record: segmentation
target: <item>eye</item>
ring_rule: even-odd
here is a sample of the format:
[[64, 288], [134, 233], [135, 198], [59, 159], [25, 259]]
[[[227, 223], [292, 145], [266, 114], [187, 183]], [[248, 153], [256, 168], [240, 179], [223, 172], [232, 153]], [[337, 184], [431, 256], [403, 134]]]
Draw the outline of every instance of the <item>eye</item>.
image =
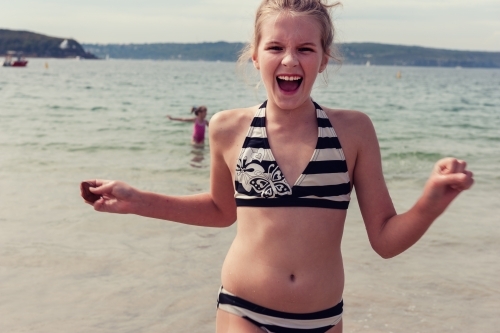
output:
[[313, 49], [309, 47], [302, 47], [298, 49], [300, 53], [301, 52], [314, 52], [314, 49]]
[[283, 50], [283, 48], [279, 46], [269, 46], [265, 49], [268, 50], [275, 51], [279, 51]]

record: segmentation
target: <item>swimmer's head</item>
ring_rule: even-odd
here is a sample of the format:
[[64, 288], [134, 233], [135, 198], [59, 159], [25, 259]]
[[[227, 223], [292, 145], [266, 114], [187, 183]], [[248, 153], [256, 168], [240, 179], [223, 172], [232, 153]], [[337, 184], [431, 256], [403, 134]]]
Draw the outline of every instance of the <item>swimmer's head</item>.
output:
[[203, 106], [193, 106], [191, 110], [191, 113], [194, 113], [197, 117], [200, 113], [201, 116], [204, 112], [205, 116], [207, 112], [207, 107], [202, 105]]
[[255, 55], [261, 39], [262, 25], [263, 21], [272, 16], [284, 14], [294, 16], [308, 16], [313, 18], [318, 24], [320, 31], [322, 49], [327, 56], [335, 60], [340, 61], [335, 47], [333, 44], [335, 31], [331, 15], [331, 10], [341, 5], [340, 1], [329, 4], [329, 0], [263, 0], [257, 10], [255, 18], [254, 29], [252, 40], [243, 50], [239, 59], [240, 63], [245, 63]]

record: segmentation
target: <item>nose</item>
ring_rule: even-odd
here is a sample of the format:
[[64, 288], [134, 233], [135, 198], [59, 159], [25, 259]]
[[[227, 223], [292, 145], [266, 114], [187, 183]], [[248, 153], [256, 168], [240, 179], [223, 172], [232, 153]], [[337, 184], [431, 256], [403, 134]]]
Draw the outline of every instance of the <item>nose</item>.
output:
[[298, 65], [298, 60], [294, 52], [292, 51], [288, 51], [290, 52], [287, 52], [282, 60], [282, 64], [287, 67], [294, 67]]

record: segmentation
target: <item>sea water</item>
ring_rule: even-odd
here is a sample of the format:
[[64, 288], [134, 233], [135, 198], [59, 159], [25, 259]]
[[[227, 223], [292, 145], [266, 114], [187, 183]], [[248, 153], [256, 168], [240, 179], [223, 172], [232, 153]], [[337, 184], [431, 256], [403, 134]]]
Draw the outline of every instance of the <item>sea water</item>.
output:
[[[257, 105], [265, 99], [263, 87], [255, 87], [254, 77], [237, 75], [235, 63], [125, 60], [93, 61], [31, 59], [27, 68], [0, 68], [0, 332], [214, 332], [215, 304], [221, 266], [234, 234], [234, 226], [224, 229], [200, 228], [133, 216], [96, 213], [79, 198], [79, 181], [92, 178], [119, 179], [146, 190], [183, 195], [209, 190], [209, 141], [203, 149], [190, 146], [191, 124], [169, 121], [166, 116], [188, 117], [192, 105], [207, 105], [209, 117], [220, 110]], [[500, 324], [499, 204], [500, 178], [500, 69], [477, 69], [343, 66], [329, 68], [328, 78], [319, 78], [312, 96], [322, 106], [360, 110], [371, 116], [379, 138], [386, 181], [398, 212], [403, 212], [415, 202], [435, 162], [448, 155], [466, 160], [477, 181], [471, 190], [461, 195], [416, 245], [396, 258], [384, 261], [371, 250], [354, 194], [342, 243], [346, 272], [344, 332], [497, 332]]]

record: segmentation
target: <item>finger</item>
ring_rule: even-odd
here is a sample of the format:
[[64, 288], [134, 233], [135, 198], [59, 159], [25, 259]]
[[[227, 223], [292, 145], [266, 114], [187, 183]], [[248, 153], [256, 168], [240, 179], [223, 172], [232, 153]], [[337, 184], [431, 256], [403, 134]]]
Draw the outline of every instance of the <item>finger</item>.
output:
[[95, 202], [94, 202], [93, 206], [95, 210], [100, 212], [104, 212], [106, 211], [105, 207], [105, 203], [106, 199], [102, 197], [100, 199]]
[[463, 173], [457, 173], [441, 176], [436, 182], [443, 186], [448, 186], [453, 189], [461, 191], [468, 189], [473, 185], [474, 182], [471, 171], [467, 171]]
[[99, 195], [103, 195], [107, 193], [111, 193], [113, 189], [113, 188], [116, 184], [116, 182], [114, 181], [105, 181], [99, 186], [94, 188], [90, 188], [90, 191], [94, 193]]
[[465, 179], [463, 182], [462, 189], [465, 190], [471, 188], [474, 183], [473, 173], [471, 171], [467, 171], [467, 170], [462, 173], [465, 175]]
[[463, 173], [465, 171], [467, 164], [465, 161], [461, 160], [457, 160], [455, 171], [457, 173]]
[[115, 198], [110, 199], [102, 198], [101, 199], [97, 201], [94, 205], [94, 209], [97, 211], [101, 212], [114, 213], [120, 213], [119, 207], [117, 206], [118, 202]]
[[438, 186], [453, 186], [457, 185], [461, 183], [465, 180], [466, 176], [464, 173], [453, 173], [449, 174], [445, 174], [438, 177], [436, 177], [435, 182]]
[[441, 174], [450, 174], [455, 173], [457, 161], [457, 159], [453, 158], [446, 158], [437, 162], [438, 173]]
[[100, 179], [90, 179], [82, 181], [82, 183], [85, 182], [90, 184], [92, 188], [93, 187], [97, 187], [101, 186], [106, 183], [110, 182], [110, 180]]
[[434, 167], [436, 173], [439, 174], [445, 174], [449, 173], [451, 163], [452, 163], [450, 159], [446, 158], [444, 159], [442, 159], [437, 162], [436, 163]]
[[442, 174], [462, 173], [465, 169], [466, 171], [467, 164], [464, 160], [460, 160], [455, 158], [446, 158], [442, 159], [436, 163], [436, 169], [437, 173]]
[[101, 179], [94, 179], [93, 181], [95, 185], [94, 187], [99, 187], [106, 184], [111, 182], [113, 180]]

